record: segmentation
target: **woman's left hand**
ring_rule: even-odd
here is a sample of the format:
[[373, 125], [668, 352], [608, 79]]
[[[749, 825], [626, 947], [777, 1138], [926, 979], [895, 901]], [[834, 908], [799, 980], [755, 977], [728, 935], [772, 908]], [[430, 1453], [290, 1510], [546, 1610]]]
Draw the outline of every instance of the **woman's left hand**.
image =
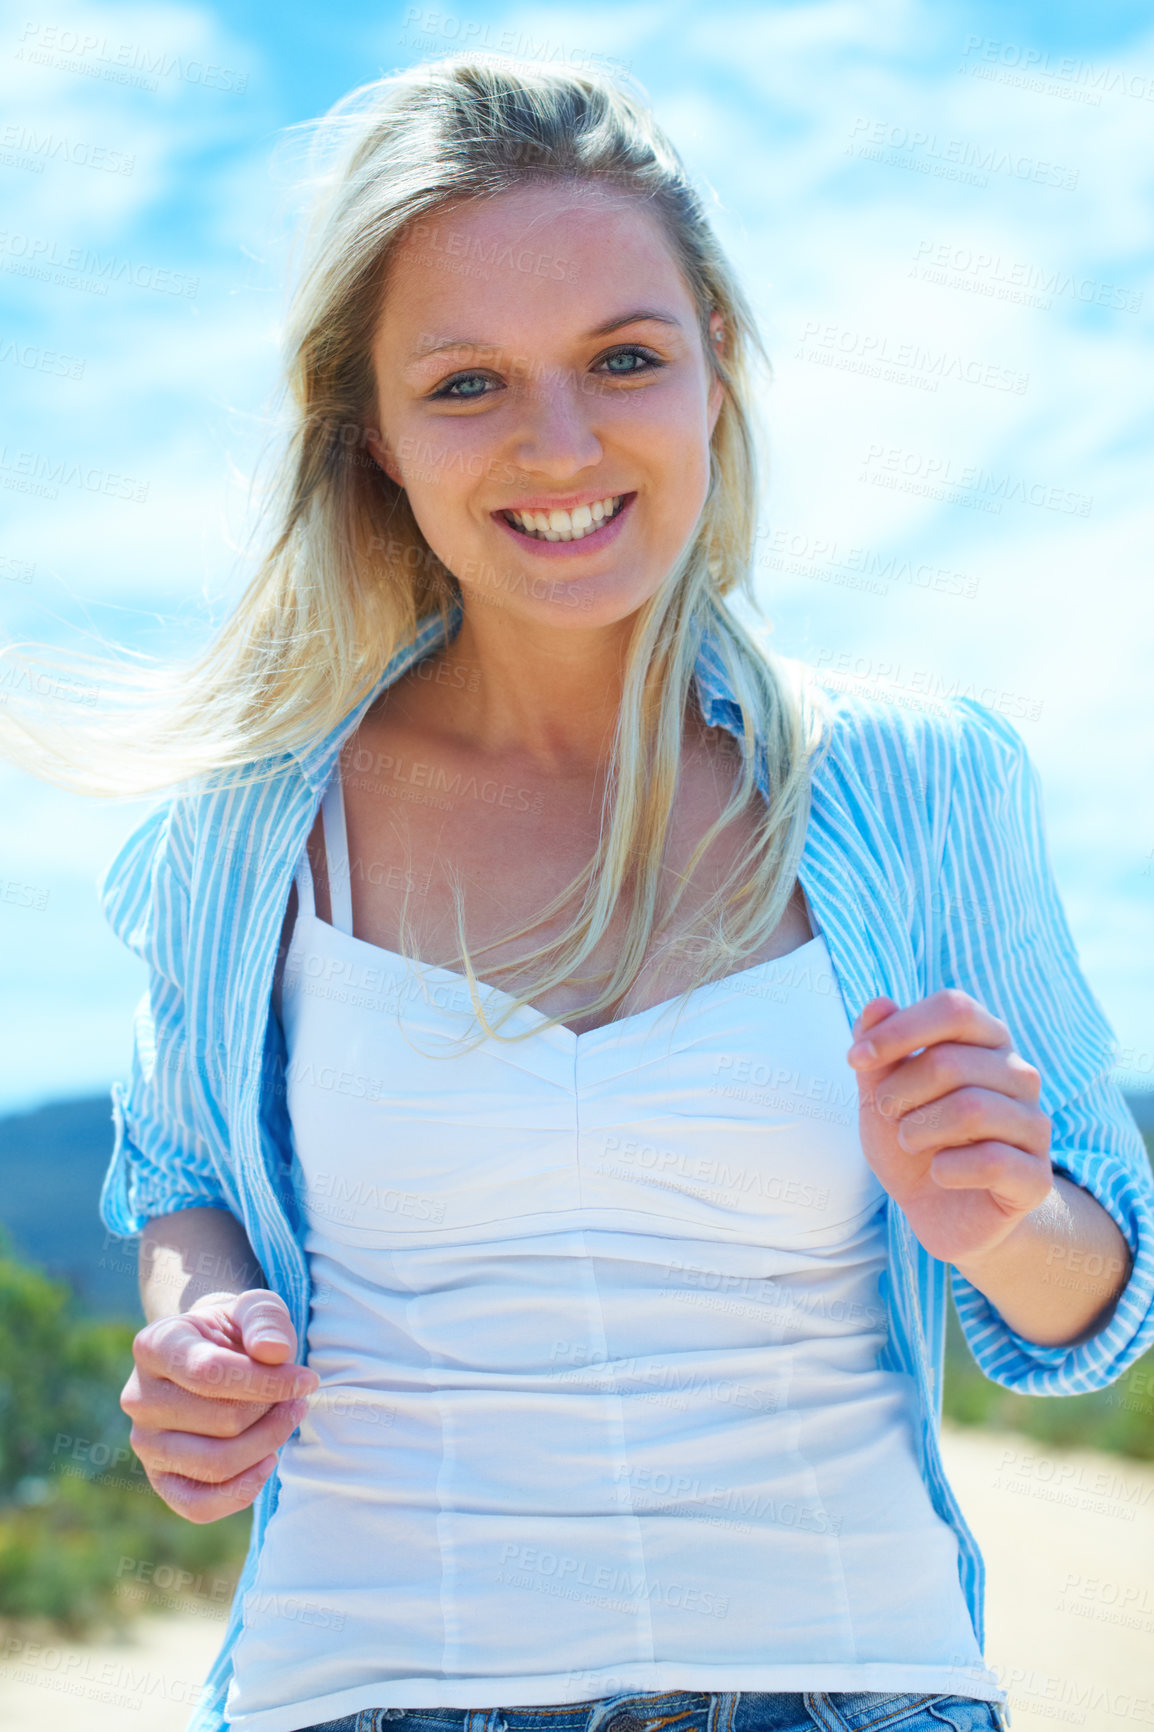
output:
[[953, 1263], [980, 1258], [1001, 1243], [1051, 1192], [1050, 1121], [1038, 1108], [1041, 1074], [1014, 1051], [1008, 1027], [963, 991], [946, 988], [902, 1009], [886, 996], [869, 1001], [853, 1025], [855, 1041], [846, 1057], [859, 1076], [859, 1130], [866, 1159], [883, 1186], [901, 1207], [921, 1244], [934, 1256]]

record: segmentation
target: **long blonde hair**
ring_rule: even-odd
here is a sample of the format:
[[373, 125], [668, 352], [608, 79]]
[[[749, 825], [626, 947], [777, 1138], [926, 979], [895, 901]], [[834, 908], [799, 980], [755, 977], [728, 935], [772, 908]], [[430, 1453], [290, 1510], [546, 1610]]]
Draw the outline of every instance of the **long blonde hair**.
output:
[[[631, 637], [599, 846], [587, 867], [538, 919], [577, 908], [559, 937], [522, 956], [515, 967], [536, 966], [534, 993], [575, 977], [623, 905], [630, 915], [611, 976], [587, 1012], [611, 1007], [636, 978], [654, 935], [659, 881], [696, 666], [706, 634], [744, 718], [743, 770], [724, 811], [697, 847], [690, 870], [725, 825], [757, 802], [756, 837], [698, 923], [709, 929], [696, 957], [699, 981], [759, 947], [782, 918], [796, 877], [808, 815], [810, 759], [820, 737], [820, 701], [743, 627], [723, 598], [748, 588], [756, 525], [759, 462], [751, 408], [751, 360], [767, 361], [749, 306], [711, 229], [703, 201], [640, 91], [626, 88], [627, 75], [463, 54], [409, 68], [350, 91], [314, 128], [310, 166], [314, 197], [284, 336], [288, 436], [270, 497], [276, 532], [259, 568], [203, 654], [177, 667], [53, 650], [48, 659], [0, 649], [0, 752], [35, 775], [77, 792], [116, 797], [227, 780], [234, 785], [284, 773], [284, 753], [326, 735], [366, 696], [424, 618], [460, 605], [460, 585], [427, 544], [403, 491], [371, 461], [363, 445], [376, 394], [370, 351], [391, 254], [409, 225], [472, 196], [489, 196], [547, 177], [595, 183], [643, 200], [658, 219], [697, 309], [703, 352], [725, 390], [710, 445], [710, 483], [695, 537], [656, 594], [639, 610]], [[711, 311], [724, 318], [725, 355], [708, 338]], [[761, 804], [754, 772], [759, 755], [772, 797]]]

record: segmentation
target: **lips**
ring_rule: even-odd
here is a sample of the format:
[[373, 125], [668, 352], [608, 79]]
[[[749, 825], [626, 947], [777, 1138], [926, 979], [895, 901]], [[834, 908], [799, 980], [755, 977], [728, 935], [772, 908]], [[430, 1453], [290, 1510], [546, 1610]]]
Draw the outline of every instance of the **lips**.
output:
[[490, 512], [491, 519], [503, 533], [515, 538], [519, 549], [537, 559], [566, 562], [606, 548], [613, 543], [622, 532], [628, 515], [637, 497], [636, 491], [619, 495], [617, 509], [578, 536], [555, 531], [552, 535], [530, 533], [514, 521], [507, 510], [501, 509]]
[[534, 540], [557, 541], [578, 541], [591, 537], [602, 525], [610, 522], [619, 514], [630, 495], [621, 494], [598, 499], [592, 511], [588, 505], [550, 511], [544, 508], [515, 511], [511, 508], [500, 513], [514, 530]]

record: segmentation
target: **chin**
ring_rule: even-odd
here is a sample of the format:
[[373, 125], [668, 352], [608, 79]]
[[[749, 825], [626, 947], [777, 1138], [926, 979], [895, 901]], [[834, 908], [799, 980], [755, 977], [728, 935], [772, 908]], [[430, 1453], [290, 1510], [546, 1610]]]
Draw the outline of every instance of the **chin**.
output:
[[[625, 594], [609, 592], [588, 580], [566, 582], [546, 577], [526, 577], [524, 590], [495, 610], [511, 618], [556, 629], [585, 630], [609, 627], [631, 618], [645, 605], [655, 591]], [[466, 609], [474, 611], [474, 617], [488, 613], [487, 597], [462, 583], [462, 596]]]
[[[621, 574], [611, 570], [596, 575], [563, 575], [560, 569], [518, 569], [509, 565], [501, 572], [503, 582], [487, 584], [473, 575], [458, 578], [464, 608], [478, 620], [493, 614], [563, 629], [587, 629], [614, 625], [634, 615], [662, 585], [659, 577], [644, 583], [622, 581]], [[473, 558], [459, 562], [465, 573], [496, 572], [491, 561]]]

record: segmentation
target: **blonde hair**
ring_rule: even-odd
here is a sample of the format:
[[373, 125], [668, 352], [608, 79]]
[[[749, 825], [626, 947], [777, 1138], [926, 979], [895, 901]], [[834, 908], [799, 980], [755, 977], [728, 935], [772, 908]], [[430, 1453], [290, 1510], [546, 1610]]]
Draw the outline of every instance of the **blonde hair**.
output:
[[[54, 651], [50, 663], [6, 646], [0, 658], [34, 673], [26, 683], [48, 701], [0, 705], [0, 751], [32, 773], [74, 791], [116, 797], [227, 778], [233, 785], [284, 773], [283, 753], [327, 734], [371, 691], [386, 664], [430, 614], [448, 616], [461, 601], [458, 582], [427, 545], [402, 490], [363, 451], [376, 393], [370, 351], [390, 259], [406, 228], [443, 206], [559, 176], [644, 200], [659, 222], [694, 303], [707, 364], [725, 388], [710, 446], [710, 483], [695, 537], [656, 594], [639, 610], [631, 638], [599, 844], [587, 867], [533, 923], [578, 907], [561, 936], [520, 957], [515, 968], [536, 965], [535, 993], [576, 977], [628, 894], [629, 917], [611, 976], [586, 1012], [611, 1007], [636, 978], [655, 932], [659, 883], [696, 663], [706, 634], [744, 717], [743, 768], [724, 811], [698, 845], [689, 871], [724, 827], [752, 803], [759, 803], [755, 838], [698, 923], [709, 931], [697, 955], [698, 982], [763, 944], [784, 914], [796, 877], [808, 816], [810, 759], [820, 736], [820, 706], [777, 658], [757, 645], [723, 599], [750, 586], [759, 468], [751, 408], [751, 360], [767, 361], [747, 302], [710, 227], [704, 204], [643, 96], [626, 89], [622, 73], [564, 70], [465, 53], [406, 69], [351, 91], [315, 126], [310, 166], [314, 197], [284, 337], [288, 433], [272, 496], [276, 537], [234, 609], [201, 655], [176, 667]], [[91, 715], [65, 699], [94, 666], [103, 689]], [[772, 797], [760, 806], [754, 772], [759, 754]], [[714, 309], [724, 320], [724, 355], [708, 337]], [[516, 996], [498, 1023], [533, 995]], [[477, 982], [461, 935], [466, 975]]]

